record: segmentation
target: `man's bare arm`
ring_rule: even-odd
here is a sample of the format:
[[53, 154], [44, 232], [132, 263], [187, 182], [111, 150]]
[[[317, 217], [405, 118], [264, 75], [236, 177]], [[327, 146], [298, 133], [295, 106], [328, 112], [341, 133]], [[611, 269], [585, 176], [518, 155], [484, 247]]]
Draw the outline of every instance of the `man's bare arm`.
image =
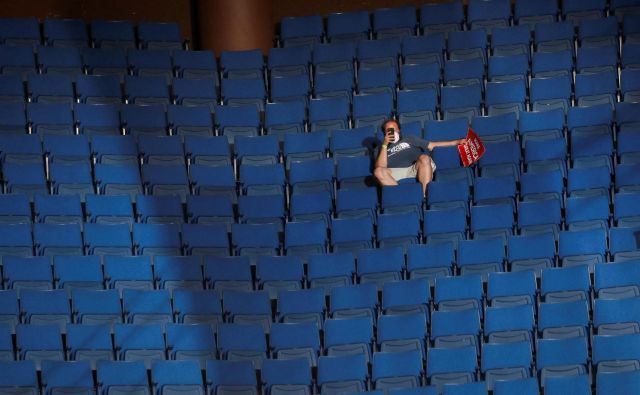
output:
[[430, 151], [437, 147], [442, 147], [455, 146], [457, 145], [466, 143], [467, 139], [455, 139], [457, 140], [439, 141], [434, 142], [432, 141], [428, 143], [428, 148]]
[[388, 168], [387, 167], [387, 145], [391, 143], [391, 140], [395, 137], [391, 134], [392, 135], [387, 134], [385, 137], [380, 149], [379, 153], [376, 159], [375, 166], [376, 167]]

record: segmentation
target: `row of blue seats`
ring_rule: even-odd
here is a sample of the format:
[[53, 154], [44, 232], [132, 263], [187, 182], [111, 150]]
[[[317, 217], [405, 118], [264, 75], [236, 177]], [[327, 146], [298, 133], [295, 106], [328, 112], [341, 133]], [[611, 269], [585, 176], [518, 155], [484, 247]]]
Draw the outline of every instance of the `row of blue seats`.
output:
[[327, 18], [325, 31], [323, 18], [319, 15], [304, 17], [288, 17], [282, 19], [280, 29], [280, 39], [282, 46], [306, 45], [322, 41], [326, 37], [327, 41], [334, 42], [351, 40], [366, 39], [372, 36], [376, 38], [399, 37], [411, 35], [422, 30], [425, 35], [437, 32], [453, 32], [462, 30], [467, 26], [472, 29], [486, 29], [489, 33], [494, 29], [515, 24], [533, 27], [538, 23], [560, 20], [566, 20], [577, 26], [583, 21], [601, 18], [609, 14], [614, 15], [621, 21], [627, 15], [638, 14], [638, 4], [633, 1], [615, 1], [609, 5], [607, 1], [599, 0], [586, 3], [577, 1], [564, 1], [560, 7], [557, 0], [534, 1], [530, 0], [519, 0], [515, 2], [514, 13], [510, 1], [500, 0], [484, 1], [476, 0], [470, 2], [466, 8], [466, 12], [462, 1], [456, 1], [422, 5], [416, 14], [416, 8], [409, 6], [377, 9], [372, 12], [373, 25], [368, 11], [357, 11], [330, 14]]
[[85, 48], [91, 46], [102, 48], [113, 48], [176, 49], [183, 49], [183, 40], [179, 24], [172, 22], [140, 22], [134, 27], [133, 21], [117, 21], [95, 20], [90, 23], [90, 34], [88, 34], [88, 27], [82, 19], [73, 19], [45, 18], [42, 22], [42, 36], [40, 22], [36, 17], [18, 18], [0, 18], [0, 45], [28, 45], [35, 46], [43, 43], [48, 46], [57, 47], [72, 47]]
[[[264, 364], [264, 376], [257, 380], [250, 362], [207, 360], [206, 365], [206, 375], [204, 379], [197, 363], [190, 361], [156, 361], [150, 369], [150, 377], [142, 361], [101, 361], [97, 367], [97, 380], [95, 384], [89, 362], [72, 362], [54, 361], [44, 362], [42, 369], [42, 385], [38, 383], [37, 371], [31, 361], [2, 362], [3, 373], [0, 377], [0, 388], [20, 388], [31, 393], [54, 394], [61, 390], [82, 394], [114, 392], [122, 390], [143, 394], [171, 395], [185, 392], [212, 395], [237, 392], [249, 395], [264, 393], [279, 395], [295, 391], [301, 394], [313, 394], [316, 388], [326, 394], [355, 394], [380, 395], [388, 392], [393, 395], [485, 395], [489, 393], [489, 383], [483, 380], [475, 381], [481, 368], [477, 363], [468, 367], [461, 363], [452, 363], [452, 368], [464, 370], [463, 380], [458, 382], [447, 380], [447, 373], [453, 374], [440, 364], [426, 370], [416, 362], [414, 353], [377, 353], [371, 375], [360, 357], [321, 357], [322, 364], [315, 380], [300, 360], [266, 360]], [[640, 381], [640, 375], [635, 371], [623, 372], [603, 372], [595, 377], [597, 394], [614, 393], [622, 395], [632, 395]], [[554, 395], [564, 394], [568, 391], [578, 395], [590, 395], [592, 376], [585, 374], [564, 376], [549, 375], [542, 380], [545, 394]], [[525, 395], [540, 394], [538, 376], [530, 377], [531, 367], [513, 368], [525, 374], [525, 378], [496, 380], [494, 391], [496, 395], [519, 393]], [[492, 357], [482, 364], [482, 368], [498, 375], [505, 370], [496, 360], [499, 353], [504, 351], [500, 346], [490, 350]], [[451, 361], [466, 354], [462, 352], [446, 352], [436, 351], [430, 359], [445, 358]], [[431, 380], [431, 385], [426, 385], [425, 373]], [[402, 368], [393, 367], [398, 363], [402, 363]], [[408, 357], [408, 362], [399, 360]]]
[[[552, 267], [558, 262], [564, 265], [588, 264], [592, 270], [595, 264], [611, 260], [629, 259], [637, 256], [636, 227], [607, 227], [599, 217], [569, 225], [570, 230], [559, 230], [559, 225], [544, 218], [538, 221], [530, 219], [530, 225], [521, 224], [522, 232], [518, 235], [514, 233], [513, 213], [500, 211], [497, 221], [489, 216], [492, 206], [478, 206], [472, 217], [471, 233], [475, 237], [467, 240], [466, 218], [455, 218], [456, 223], [451, 225], [431, 223], [440, 217], [452, 214], [452, 210], [427, 210], [424, 228], [414, 212], [379, 215], [376, 233], [370, 217], [331, 219], [331, 238], [327, 233], [327, 226], [322, 220], [282, 223], [280, 218], [248, 218], [248, 223], [230, 224], [230, 240], [227, 224], [133, 223], [131, 232], [129, 224], [63, 223], [7, 224], [0, 225], [3, 238], [1, 248], [3, 254], [20, 256], [87, 255], [115, 254], [122, 255], [212, 255], [220, 256], [243, 255], [254, 257], [285, 254], [293, 261], [310, 255], [328, 253], [330, 244], [332, 252], [353, 251], [375, 248], [400, 247], [405, 251], [423, 248], [423, 231], [428, 245], [445, 245], [423, 249], [428, 252], [432, 250], [447, 259], [437, 263], [424, 263], [452, 272], [452, 265], [458, 265], [462, 274], [473, 273], [486, 274], [492, 272]], [[403, 272], [404, 261], [388, 262], [399, 275]], [[526, 251], [528, 246], [535, 246], [536, 250]], [[501, 219], [510, 215], [510, 222]], [[452, 253], [457, 250], [457, 259]]]

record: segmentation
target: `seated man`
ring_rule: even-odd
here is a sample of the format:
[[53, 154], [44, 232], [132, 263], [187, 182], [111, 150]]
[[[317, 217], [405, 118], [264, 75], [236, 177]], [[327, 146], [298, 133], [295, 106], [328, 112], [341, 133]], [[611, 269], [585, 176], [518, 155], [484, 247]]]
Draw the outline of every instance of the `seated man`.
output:
[[413, 136], [402, 136], [398, 122], [394, 120], [388, 120], [383, 124], [384, 140], [375, 163], [374, 175], [378, 182], [383, 186], [397, 185], [399, 179], [410, 178], [416, 178], [422, 185], [423, 193], [426, 197], [427, 185], [432, 179], [436, 166], [429, 153], [436, 147], [453, 146], [466, 143], [466, 139], [432, 142]]

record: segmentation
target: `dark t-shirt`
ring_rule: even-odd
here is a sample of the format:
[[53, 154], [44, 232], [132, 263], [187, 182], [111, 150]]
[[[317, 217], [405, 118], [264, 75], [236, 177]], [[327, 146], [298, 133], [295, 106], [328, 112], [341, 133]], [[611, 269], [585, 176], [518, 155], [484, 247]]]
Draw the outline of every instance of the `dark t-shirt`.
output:
[[429, 155], [428, 145], [428, 141], [411, 135], [407, 136], [402, 136], [398, 142], [389, 144], [387, 148], [387, 168], [402, 168], [411, 166], [418, 159], [420, 155], [424, 154]]

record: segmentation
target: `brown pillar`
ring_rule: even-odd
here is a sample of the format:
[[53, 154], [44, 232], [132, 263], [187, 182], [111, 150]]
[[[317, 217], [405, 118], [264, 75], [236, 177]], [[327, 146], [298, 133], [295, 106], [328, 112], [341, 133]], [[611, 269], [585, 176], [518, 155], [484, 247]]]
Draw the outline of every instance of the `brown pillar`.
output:
[[198, 26], [200, 49], [214, 50], [218, 54], [223, 50], [245, 50], [259, 48], [266, 54], [269, 48], [273, 46], [274, 28], [272, 17], [272, 0], [197, 0], [195, 10]]

